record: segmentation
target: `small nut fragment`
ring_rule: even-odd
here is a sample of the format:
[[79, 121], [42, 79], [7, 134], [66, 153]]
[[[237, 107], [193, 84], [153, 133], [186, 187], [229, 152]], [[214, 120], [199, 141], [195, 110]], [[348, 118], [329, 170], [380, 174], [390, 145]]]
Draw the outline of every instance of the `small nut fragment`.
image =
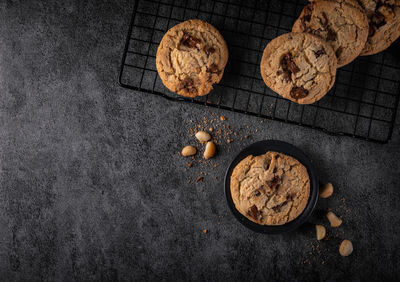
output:
[[342, 241], [339, 248], [339, 252], [341, 256], [349, 256], [353, 251], [353, 247], [352, 242], [346, 239]]
[[317, 240], [321, 240], [325, 237], [326, 233], [326, 230], [324, 226], [320, 225], [316, 225], [315, 228], [316, 226], [316, 230]]
[[216, 146], [212, 141], [208, 141], [210, 142], [207, 142], [206, 147], [204, 153], [204, 158], [207, 159], [208, 159], [214, 156], [216, 150]]
[[333, 193], [333, 187], [332, 183], [328, 183], [323, 186], [321, 188], [320, 186], [319, 195], [321, 198], [326, 198], [330, 197]]
[[182, 150], [181, 154], [186, 157], [189, 156], [196, 154], [197, 151], [195, 147], [191, 146], [185, 146]]
[[226, 119], [226, 117], [221, 115], [220, 118], [221, 121], [225, 121]]
[[200, 131], [196, 133], [195, 136], [200, 142], [206, 142], [210, 140], [211, 138], [210, 134], [204, 131]]
[[342, 220], [338, 217], [332, 212], [328, 212], [327, 215], [326, 215], [330, 223], [331, 227], [338, 227], [342, 224]]

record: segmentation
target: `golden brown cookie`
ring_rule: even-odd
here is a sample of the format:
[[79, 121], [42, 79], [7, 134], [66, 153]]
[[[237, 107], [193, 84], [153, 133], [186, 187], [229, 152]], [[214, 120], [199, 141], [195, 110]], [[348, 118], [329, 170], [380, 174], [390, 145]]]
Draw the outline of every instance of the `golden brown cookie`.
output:
[[364, 8], [369, 20], [369, 35], [364, 48], [361, 53], [361, 55], [371, 55], [382, 51], [389, 47], [400, 35], [400, 0], [359, 0], [360, 3]]
[[318, 37], [308, 33], [289, 33], [280, 36], [272, 40], [265, 48], [261, 62], [261, 75], [266, 85], [283, 97], [300, 104], [310, 104], [316, 102], [324, 96], [334, 84], [336, 74], [337, 60], [333, 50], [330, 44]]
[[202, 96], [208, 94], [212, 89], [214, 84], [219, 82], [223, 75], [228, 58], [228, 50], [224, 39], [217, 29], [210, 24], [197, 19], [182, 22], [170, 29], [163, 37], [158, 48], [156, 56], [156, 65], [158, 73], [164, 85], [171, 91], [183, 96], [190, 97]]
[[338, 67], [344, 66], [354, 60], [361, 52], [365, 45], [368, 35], [369, 26], [366, 14], [354, 2], [340, 1], [320, 1], [312, 2], [305, 6], [300, 16], [296, 21], [292, 29], [293, 32], [307, 32], [318, 36], [330, 43], [334, 50], [338, 60]]
[[[359, 0], [328, 0], [329, 1], [331, 1], [341, 3], [345, 3], [350, 5], [363, 11], [364, 11], [363, 7], [362, 7], [358, 1]], [[326, 0], [309, 0], [309, 2], [313, 2], [328, 1]]]
[[230, 181], [230, 186], [232, 198], [236, 208], [238, 211], [252, 221], [262, 225], [282, 225], [295, 219], [301, 214], [307, 205], [310, 193], [310, 179], [306, 168], [297, 160], [292, 157], [279, 153], [270, 151], [263, 155], [257, 156], [251, 155], [242, 160], [234, 169]]

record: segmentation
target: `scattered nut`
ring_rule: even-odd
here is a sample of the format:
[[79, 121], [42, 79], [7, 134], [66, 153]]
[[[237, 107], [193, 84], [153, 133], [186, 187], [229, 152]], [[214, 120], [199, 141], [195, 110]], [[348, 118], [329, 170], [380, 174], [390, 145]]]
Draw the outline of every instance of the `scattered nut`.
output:
[[214, 156], [216, 150], [216, 146], [212, 141], [208, 141], [210, 142], [207, 142], [206, 147], [204, 153], [204, 158], [207, 159], [208, 159]]
[[317, 240], [321, 240], [325, 237], [326, 233], [326, 230], [324, 226], [320, 225], [316, 225], [315, 228], [316, 226], [316, 230]]
[[224, 116], [220, 116], [220, 120], [223, 121], [227, 120], [226, 119], [226, 117]]
[[339, 252], [341, 256], [349, 256], [353, 251], [353, 247], [352, 242], [346, 239], [342, 241], [339, 248]]
[[195, 147], [191, 146], [185, 146], [182, 150], [181, 154], [186, 157], [188, 156], [192, 156], [192, 155], [196, 154], [197, 150]]
[[338, 217], [332, 212], [331, 211], [326, 214], [328, 215], [326, 215], [330, 223], [331, 227], [338, 227], [342, 224], [342, 220]]
[[196, 133], [195, 136], [200, 142], [206, 142], [210, 140], [211, 138], [210, 134], [204, 131], [200, 131]]
[[323, 186], [321, 188], [320, 186], [319, 195], [321, 198], [326, 198], [330, 197], [333, 193], [333, 187], [332, 183], [328, 183]]

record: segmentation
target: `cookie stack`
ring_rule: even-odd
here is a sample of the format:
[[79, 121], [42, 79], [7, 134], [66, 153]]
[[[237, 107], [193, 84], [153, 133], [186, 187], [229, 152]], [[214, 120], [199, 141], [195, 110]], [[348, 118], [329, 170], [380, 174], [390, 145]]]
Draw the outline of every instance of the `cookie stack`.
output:
[[[336, 69], [350, 63], [359, 55], [370, 55], [382, 51], [391, 45], [400, 35], [400, 0], [312, 0], [302, 11], [301, 15], [295, 22], [292, 29], [292, 33], [282, 35], [272, 40], [265, 48], [261, 62], [261, 75], [266, 85], [283, 97], [299, 104], [311, 104], [322, 98], [333, 86], [336, 75]], [[156, 56], [156, 64], [157, 70], [164, 85], [171, 91], [183, 96], [190, 97], [202, 96], [207, 94], [213, 89], [213, 85], [221, 81], [228, 58], [228, 50], [226, 42], [216, 28], [210, 24], [197, 19], [183, 22], [170, 29], [163, 37], [158, 48]]]
[[400, 0], [314, 0], [304, 7], [300, 16], [295, 22], [292, 29], [292, 33], [282, 35], [272, 40], [265, 48], [261, 63], [261, 74], [266, 85], [283, 97], [300, 104], [310, 104], [319, 100], [330, 90], [334, 83], [336, 74], [336, 68], [341, 67], [351, 62], [359, 55], [371, 55], [384, 50], [400, 36]]

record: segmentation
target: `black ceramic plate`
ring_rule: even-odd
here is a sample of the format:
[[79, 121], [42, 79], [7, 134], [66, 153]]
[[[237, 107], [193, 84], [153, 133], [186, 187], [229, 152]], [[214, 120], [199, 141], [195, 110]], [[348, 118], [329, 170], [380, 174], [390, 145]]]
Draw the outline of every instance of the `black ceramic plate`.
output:
[[[298, 148], [286, 142], [275, 140], [264, 140], [252, 144], [241, 151], [231, 163], [226, 173], [225, 180], [225, 194], [231, 211], [238, 221], [248, 228], [257, 232], [271, 234], [287, 232], [295, 229], [305, 222], [309, 217], [314, 209], [318, 199], [318, 191], [319, 189], [317, 175], [308, 157]], [[276, 151], [293, 157], [302, 163], [307, 169], [310, 179], [310, 195], [308, 203], [302, 214], [294, 220], [283, 225], [275, 226], [260, 225], [253, 222], [241, 214], [235, 207], [232, 199], [230, 187], [230, 178], [233, 170], [239, 162], [249, 155], [257, 156], [258, 155], [264, 154], [268, 151]]]

